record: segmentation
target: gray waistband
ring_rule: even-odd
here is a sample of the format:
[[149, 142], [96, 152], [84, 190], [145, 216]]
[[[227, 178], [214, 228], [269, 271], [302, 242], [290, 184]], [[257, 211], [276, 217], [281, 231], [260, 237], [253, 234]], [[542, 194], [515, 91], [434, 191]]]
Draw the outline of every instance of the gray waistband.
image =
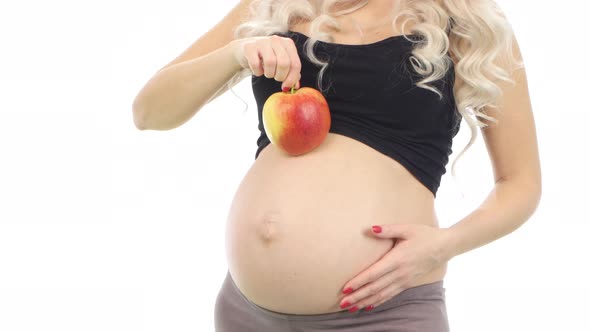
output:
[[349, 317], [352, 315], [369, 315], [391, 309], [406, 301], [414, 298], [419, 299], [423, 299], [425, 295], [432, 296], [431, 294], [436, 294], [435, 296], [444, 298], [444, 279], [433, 283], [425, 284], [406, 289], [387, 301], [381, 304], [370, 311], [359, 310], [354, 313], [350, 313], [347, 309], [340, 311], [331, 313], [307, 315], [289, 314], [272, 311], [259, 306], [252, 302], [241, 292], [228, 272], [228, 277], [233, 288], [251, 307], [265, 315], [271, 316], [276, 318], [293, 321], [295, 320], [314, 321], [333, 319], [341, 317]]

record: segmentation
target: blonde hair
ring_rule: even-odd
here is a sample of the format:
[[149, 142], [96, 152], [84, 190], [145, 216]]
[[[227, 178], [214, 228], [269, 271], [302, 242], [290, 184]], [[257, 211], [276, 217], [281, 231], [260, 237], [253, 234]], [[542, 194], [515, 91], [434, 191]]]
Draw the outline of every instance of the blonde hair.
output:
[[[408, 21], [415, 22], [410, 33], [421, 37], [413, 48], [409, 59], [415, 71], [424, 78], [414, 84], [419, 87], [433, 91], [441, 98], [443, 97], [436, 87], [428, 84], [444, 77], [452, 60], [449, 54], [455, 59], [455, 75], [458, 80], [454, 87], [454, 93], [457, 109], [471, 129], [471, 138], [452, 164], [451, 174], [455, 177], [455, 163], [477, 139], [477, 127], [487, 127], [486, 123], [477, 119], [482, 118], [496, 123], [499, 121], [486, 113], [488, 108], [496, 108], [502, 91], [495, 81], [499, 80], [515, 84], [511, 77], [511, 71], [523, 67], [522, 61], [514, 58], [513, 47], [513, 30], [499, 6], [492, 0], [392, 0], [394, 7], [392, 26], [396, 30], [398, 18], [406, 17], [402, 23], [402, 35], [406, 36], [405, 26]], [[286, 33], [294, 25], [301, 22], [310, 22], [310, 31], [305, 46], [305, 53], [310, 61], [322, 67], [318, 75], [318, 88], [322, 89], [322, 78], [328, 64], [317, 58], [313, 51], [314, 46], [318, 40], [322, 41], [333, 42], [333, 37], [320, 29], [325, 25], [339, 30], [340, 26], [335, 17], [351, 13], [367, 5], [370, 0], [304, 0], [300, 1], [284, 0], [254, 0], [250, 5], [250, 15], [248, 20], [235, 28], [233, 36], [237, 39], [256, 36], [267, 36], [278, 33]], [[236, 74], [230, 81], [230, 87], [244, 78], [253, 74], [249, 68], [245, 68]]]

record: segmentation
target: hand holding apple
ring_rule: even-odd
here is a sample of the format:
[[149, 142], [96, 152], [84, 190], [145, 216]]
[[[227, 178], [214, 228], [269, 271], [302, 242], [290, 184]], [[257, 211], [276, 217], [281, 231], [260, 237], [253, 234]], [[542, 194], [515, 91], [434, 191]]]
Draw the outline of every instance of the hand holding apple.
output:
[[323, 142], [329, 131], [331, 124], [331, 118], [328, 103], [320, 91], [310, 87], [305, 87], [298, 89], [293, 88], [289, 91], [273, 93], [266, 101], [263, 107], [262, 116], [264, 128], [271, 143], [275, 145], [287, 153], [294, 156], [304, 154], [316, 148]]

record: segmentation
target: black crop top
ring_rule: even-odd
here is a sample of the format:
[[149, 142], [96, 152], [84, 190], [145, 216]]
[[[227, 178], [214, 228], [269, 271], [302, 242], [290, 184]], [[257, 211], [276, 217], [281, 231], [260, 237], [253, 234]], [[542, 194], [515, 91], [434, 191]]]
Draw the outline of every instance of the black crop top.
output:
[[[374, 43], [358, 45], [340, 44], [318, 41], [314, 49], [315, 53], [321, 60], [330, 62], [323, 76], [323, 94], [329, 105], [331, 116], [330, 132], [348, 136], [394, 159], [407, 169], [415, 178], [432, 192], [435, 197], [452, 150], [452, 140], [459, 130], [462, 115], [456, 111], [453, 89], [455, 75], [453, 63], [443, 79], [431, 83], [444, 95], [442, 100], [435, 92], [412, 85], [419, 78], [408, 61], [413, 43], [402, 36], [393, 36]], [[274, 93], [281, 91], [282, 82], [262, 76], [252, 76], [252, 89], [257, 103], [260, 135], [257, 141], [258, 148], [254, 159], [270, 142], [265, 132], [262, 120], [262, 109], [267, 98]], [[304, 43], [309, 37], [293, 30], [278, 35], [289, 37], [295, 42], [302, 63], [300, 86], [318, 89], [316, 79], [321, 68], [310, 61], [304, 53]], [[416, 34], [407, 38], [419, 38]]]

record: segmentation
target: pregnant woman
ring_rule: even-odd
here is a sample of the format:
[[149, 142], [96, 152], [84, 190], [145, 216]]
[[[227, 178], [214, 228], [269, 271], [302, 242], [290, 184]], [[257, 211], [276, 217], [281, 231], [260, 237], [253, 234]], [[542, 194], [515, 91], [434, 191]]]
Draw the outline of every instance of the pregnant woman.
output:
[[[541, 174], [533, 116], [519, 48], [509, 23], [493, 0], [397, 0], [346, 1], [240, 0], [227, 16], [159, 72], [143, 87], [133, 103], [134, 121], [138, 129], [169, 130], [187, 122], [198, 110], [246, 77], [251, 77], [254, 96], [257, 102], [260, 134], [252, 165], [236, 192], [227, 218], [226, 249], [229, 268], [215, 303], [215, 326], [217, 332], [345, 331], [449, 331], [443, 283], [449, 259], [491, 242], [519, 228], [534, 212], [541, 197]], [[434, 201], [462, 118], [468, 123], [472, 137], [459, 156], [474, 142], [478, 127], [484, 137], [494, 172], [494, 186], [480, 207], [448, 228], [439, 227]], [[261, 112], [265, 100], [273, 93], [310, 86], [322, 92], [329, 104], [332, 122], [328, 135], [318, 148], [300, 156], [291, 156], [271, 144], [263, 126]]]

